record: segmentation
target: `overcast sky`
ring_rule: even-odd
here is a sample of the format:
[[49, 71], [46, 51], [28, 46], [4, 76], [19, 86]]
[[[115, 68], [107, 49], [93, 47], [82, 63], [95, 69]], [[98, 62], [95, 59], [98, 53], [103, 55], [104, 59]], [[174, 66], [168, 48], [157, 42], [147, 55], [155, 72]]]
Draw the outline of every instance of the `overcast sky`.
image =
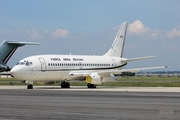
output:
[[167, 65], [171, 67], [164, 71], [180, 70], [180, 4], [180, 0], [100, 0], [0, 0], [0, 43], [6, 40], [34, 42], [42, 43], [40, 46], [27, 46], [19, 48], [17, 50], [8, 63], [12, 67], [20, 60], [28, 56], [40, 54], [65, 54], [96, 55], [102, 55], [108, 51], [122, 22], [127, 21], [129, 24], [123, 57], [129, 58], [155, 55], [156, 58], [129, 63], [126, 68], [147, 67], [163, 65]]

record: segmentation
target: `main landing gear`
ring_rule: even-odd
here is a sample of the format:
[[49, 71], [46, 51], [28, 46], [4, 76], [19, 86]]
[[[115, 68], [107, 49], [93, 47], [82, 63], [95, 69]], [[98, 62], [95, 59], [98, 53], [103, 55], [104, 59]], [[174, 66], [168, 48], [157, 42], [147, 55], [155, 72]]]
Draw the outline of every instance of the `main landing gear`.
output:
[[[70, 83], [68, 82], [63, 81], [61, 84], [61, 88], [70, 88]], [[96, 88], [97, 85], [88, 83], [87, 86], [87, 88]], [[27, 87], [27, 89], [33, 89], [33, 84], [28, 84]]]
[[28, 84], [27, 89], [33, 89], [33, 85], [32, 84]]
[[87, 86], [89, 88], [96, 88], [96, 86], [97, 85], [93, 84], [88, 83]]
[[70, 88], [70, 83], [68, 82], [63, 81], [61, 84], [61, 88]]
[[[70, 83], [68, 82], [63, 81], [61, 84], [61, 88], [70, 88]], [[97, 85], [88, 83], [87, 86], [89, 88], [96, 88]]]

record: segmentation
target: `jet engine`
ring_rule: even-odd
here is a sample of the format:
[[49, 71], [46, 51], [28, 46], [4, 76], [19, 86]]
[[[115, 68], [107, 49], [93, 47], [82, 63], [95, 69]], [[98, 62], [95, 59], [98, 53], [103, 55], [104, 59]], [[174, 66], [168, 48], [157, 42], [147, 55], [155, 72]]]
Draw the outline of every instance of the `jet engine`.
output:
[[103, 81], [103, 77], [99, 76], [98, 73], [92, 73], [88, 76], [86, 76], [86, 82], [92, 84], [102, 84], [103, 83], [102, 79]]
[[112, 74], [101, 76], [97, 73], [92, 73], [88, 76], [86, 76], [86, 82], [92, 84], [101, 84], [109, 82], [113, 82], [116, 81], [117, 78]]

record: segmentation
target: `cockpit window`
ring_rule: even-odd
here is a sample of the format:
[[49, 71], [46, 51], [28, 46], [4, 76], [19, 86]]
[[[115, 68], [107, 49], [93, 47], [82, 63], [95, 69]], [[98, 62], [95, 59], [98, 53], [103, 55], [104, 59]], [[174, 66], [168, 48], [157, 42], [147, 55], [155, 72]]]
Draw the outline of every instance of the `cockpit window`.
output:
[[15, 65], [24, 65], [26, 63], [22, 62], [19, 62]]
[[24, 64], [27, 66], [31, 66], [32, 64], [32, 62], [28, 62], [28, 61]]
[[34, 63], [26, 61], [24, 62], [19, 62], [15, 65], [23, 65], [30, 66]]

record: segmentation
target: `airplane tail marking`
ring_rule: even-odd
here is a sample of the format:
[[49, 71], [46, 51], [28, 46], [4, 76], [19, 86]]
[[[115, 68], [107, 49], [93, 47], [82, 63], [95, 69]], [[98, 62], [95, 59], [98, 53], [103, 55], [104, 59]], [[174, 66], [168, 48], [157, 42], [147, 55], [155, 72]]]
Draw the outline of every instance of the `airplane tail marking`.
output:
[[14, 53], [18, 47], [20, 47], [26, 45], [40, 45], [40, 43], [28, 42], [23, 42], [9, 41], [3, 41], [3, 42], [0, 46], [0, 64], [5, 65]]
[[117, 34], [111, 47], [107, 53], [103, 55], [105, 56], [120, 57], [124, 56], [123, 55], [124, 46], [126, 35], [127, 27], [128, 23], [127, 22], [123, 22]]
[[6, 54], [8, 55], [4, 58], [3, 62], [6, 64], [14, 53], [16, 51], [17, 47], [15, 47], [8, 53], [10, 54]]

